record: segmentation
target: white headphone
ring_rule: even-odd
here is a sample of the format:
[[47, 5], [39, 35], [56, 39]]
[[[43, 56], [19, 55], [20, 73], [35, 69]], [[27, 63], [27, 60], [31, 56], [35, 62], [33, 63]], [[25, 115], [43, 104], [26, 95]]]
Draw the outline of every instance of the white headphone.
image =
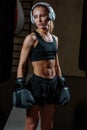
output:
[[34, 4], [30, 12], [30, 18], [32, 23], [34, 24], [35, 22], [34, 23], [34, 18], [32, 12], [35, 7], [39, 5], [41, 5], [46, 6], [49, 10], [49, 16], [50, 20], [55, 20], [55, 16], [56, 18], [55, 13], [53, 9], [48, 3], [43, 2], [39, 2], [35, 4]]

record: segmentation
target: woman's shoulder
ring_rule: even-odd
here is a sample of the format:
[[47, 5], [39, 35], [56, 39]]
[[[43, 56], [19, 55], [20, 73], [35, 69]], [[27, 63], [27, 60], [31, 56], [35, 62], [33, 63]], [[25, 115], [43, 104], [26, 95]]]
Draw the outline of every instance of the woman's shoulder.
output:
[[56, 41], [58, 41], [58, 36], [57, 36], [53, 34], [52, 36], [53, 36]]
[[34, 32], [33, 32], [29, 34], [25, 37], [25, 39], [31, 41], [29, 40], [33, 41], [36, 40], [36, 36]]
[[36, 36], [33, 32], [29, 34], [25, 37], [23, 44], [23, 45], [27, 46], [31, 47], [29, 46], [33, 46], [36, 40]]

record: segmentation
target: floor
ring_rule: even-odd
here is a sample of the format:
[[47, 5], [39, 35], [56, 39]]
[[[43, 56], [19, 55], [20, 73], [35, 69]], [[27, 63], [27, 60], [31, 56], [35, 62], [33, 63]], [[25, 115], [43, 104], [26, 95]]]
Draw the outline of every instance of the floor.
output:
[[[24, 109], [20, 109], [13, 107], [13, 108], [7, 122], [5, 126], [4, 130], [24, 130], [25, 120], [25, 110]], [[39, 123], [37, 129], [35, 130], [40, 130], [40, 125], [39, 124], [41, 123]]]

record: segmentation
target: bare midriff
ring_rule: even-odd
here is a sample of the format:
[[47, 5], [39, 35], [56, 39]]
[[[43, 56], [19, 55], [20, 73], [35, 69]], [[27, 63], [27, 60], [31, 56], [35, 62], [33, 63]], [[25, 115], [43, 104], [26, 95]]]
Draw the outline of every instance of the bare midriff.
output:
[[36, 75], [41, 77], [50, 79], [54, 78], [56, 74], [55, 69], [55, 59], [51, 60], [44, 60], [38, 61], [34, 62], [36, 61], [32, 62], [33, 69], [33, 73], [36, 74]]

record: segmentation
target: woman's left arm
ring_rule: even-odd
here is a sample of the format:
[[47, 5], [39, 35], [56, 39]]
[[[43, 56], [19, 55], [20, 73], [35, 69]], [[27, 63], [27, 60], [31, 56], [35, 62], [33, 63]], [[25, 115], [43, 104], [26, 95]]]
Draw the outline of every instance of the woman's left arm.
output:
[[[56, 73], [58, 77], [62, 77], [61, 67], [60, 66], [58, 54], [58, 50], [57, 51], [55, 62], [55, 67]], [[54, 36], [56, 41], [56, 48], [58, 49], [58, 37], [56, 36]]]

